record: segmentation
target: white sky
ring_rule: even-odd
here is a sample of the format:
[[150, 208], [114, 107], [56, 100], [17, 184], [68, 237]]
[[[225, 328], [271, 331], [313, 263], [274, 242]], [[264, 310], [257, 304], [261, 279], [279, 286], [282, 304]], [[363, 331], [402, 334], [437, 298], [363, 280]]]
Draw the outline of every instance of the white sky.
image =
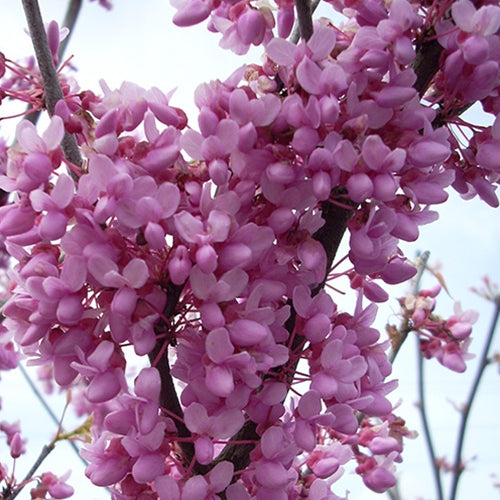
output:
[[[132, 0], [115, 0], [115, 9], [109, 12], [86, 0], [66, 55], [74, 54], [73, 64], [79, 69], [78, 78], [81, 87], [99, 91], [98, 80], [104, 78], [112, 88], [119, 86], [123, 80], [133, 81], [147, 88], [156, 86], [165, 91], [179, 88], [170, 103], [184, 108], [192, 118], [196, 115], [191, 96], [198, 84], [216, 78], [224, 78], [245, 62], [258, 61], [260, 50], [255, 50], [250, 56], [238, 57], [218, 47], [219, 37], [206, 31], [205, 26], [183, 29], [175, 27], [171, 22], [173, 11], [167, 0], [149, 0], [143, 3]], [[465, 202], [453, 194], [450, 202], [440, 208], [441, 219], [436, 223], [421, 229], [422, 237], [417, 245], [405, 245], [411, 258], [417, 250], [431, 250], [431, 263], [442, 262], [444, 274], [453, 297], [462, 301], [463, 309], [474, 308], [482, 313], [474, 333], [473, 352], [479, 352], [491, 318], [493, 306], [469, 291], [470, 286], [479, 286], [481, 277], [488, 274], [494, 282], [500, 283], [500, 214], [477, 200]], [[465, 449], [465, 458], [477, 457], [462, 478], [458, 500], [499, 497], [499, 491], [494, 489], [491, 474], [496, 473], [500, 480], [500, 459], [498, 448], [500, 441], [500, 396], [498, 390], [499, 374], [495, 367], [489, 367], [483, 381], [468, 430]], [[428, 402], [438, 455], [452, 458], [458, 412], [452, 407], [463, 402], [476, 367], [473, 359], [465, 376], [451, 374], [434, 361], [427, 364]], [[13, 420], [20, 418], [24, 434], [30, 439], [29, 449], [39, 450], [48, 442], [54, 429], [38, 402], [33, 399], [24, 381], [15, 374], [2, 374], [0, 391], [3, 403], [0, 419]], [[434, 498], [432, 481], [422, 438], [408, 444], [404, 454], [404, 462], [399, 468], [401, 490], [405, 500]], [[30, 40], [23, 32], [25, 25], [20, 1], [0, 0], [0, 50], [12, 59], [31, 52]], [[408, 342], [395, 363], [394, 376], [400, 379], [400, 388], [393, 398], [404, 400], [399, 414], [406, 418], [408, 427], [419, 430], [420, 424], [414, 405], [417, 399], [414, 342]], [[62, 473], [69, 468], [73, 469], [70, 483], [76, 486], [75, 498], [94, 500], [110, 498], [104, 491], [89, 486], [82, 477], [82, 466], [65, 444], [58, 446], [40, 470], [53, 469]], [[61, 0], [41, 0], [44, 20], [62, 20], [66, 3]], [[339, 483], [352, 491], [351, 498], [357, 500], [377, 499], [382, 497], [354, 485], [359, 483], [358, 479]], [[378, 324], [382, 329], [387, 321], [396, 322], [397, 302], [393, 299], [379, 311]], [[18, 463], [19, 477], [32, 465], [34, 454]], [[443, 294], [441, 313], [445, 316], [451, 312], [452, 304]], [[61, 401], [53, 401], [54, 408], [60, 408]], [[29, 498], [27, 489], [19, 498]], [[336, 487], [337, 494], [343, 493], [341, 487]], [[493, 344], [500, 350], [499, 339]], [[400, 287], [395, 297], [403, 293]], [[327, 6], [322, 12], [330, 12]]]

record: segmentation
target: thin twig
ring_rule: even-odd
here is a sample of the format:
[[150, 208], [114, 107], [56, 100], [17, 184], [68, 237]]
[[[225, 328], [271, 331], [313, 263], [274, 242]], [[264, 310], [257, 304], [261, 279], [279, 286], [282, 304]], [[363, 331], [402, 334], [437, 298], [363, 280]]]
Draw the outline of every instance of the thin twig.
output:
[[[409, 317], [405, 317], [403, 322], [398, 331], [398, 338], [391, 338], [392, 347], [392, 351], [389, 357], [390, 364], [393, 364], [397, 355], [412, 329], [412, 325]], [[417, 272], [411, 282], [411, 287], [410, 292], [414, 297], [418, 294], [422, 277], [427, 265], [430, 255], [430, 251], [425, 251], [419, 256], [416, 264]]]
[[24, 487], [34, 475], [38, 468], [53, 450], [55, 446], [55, 441], [52, 441], [49, 445], [45, 445], [42, 450], [39, 456], [29, 471], [26, 475], [19, 488], [11, 494], [4, 499], [6, 500], [14, 500], [23, 489]]
[[[24, 10], [38, 65], [42, 78], [43, 83], [45, 104], [50, 116], [53, 116], [56, 103], [64, 97], [53, 61], [39, 6], [37, 0], [22, 0]], [[83, 162], [75, 137], [71, 134], [66, 133], [60, 145], [67, 160], [74, 165], [81, 167]]]
[[[56, 415], [34, 383], [26, 370], [23, 365], [19, 363], [18, 367], [29, 386], [34, 394], [49, 416], [59, 430], [59, 433], [64, 433], [66, 432], [61, 425], [61, 421]], [[67, 441], [82, 462], [86, 466], [88, 465], [87, 461], [83, 459], [80, 454], [78, 448], [74, 442], [70, 440]]]
[[493, 317], [486, 341], [483, 347], [483, 351], [479, 360], [478, 369], [475, 377], [467, 400], [463, 409], [458, 436], [458, 440], [453, 467], [453, 476], [450, 496], [450, 500], [455, 500], [458, 486], [459, 480], [463, 471], [462, 452], [468, 420], [474, 400], [476, 395], [483, 375], [486, 367], [489, 363], [488, 358], [489, 349], [490, 349], [500, 314], [500, 298], [495, 301], [495, 308]]
[[440, 469], [437, 460], [428, 420], [425, 398], [424, 362], [424, 358], [420, 350], [418, 337], [416, 337], [417, 345], [417, 352], [418, 360], [417, 364], [418, 376], [418, 384], [419, 402], [418, 407], [422, 422], [424, 433], [424, 438], [428, 449], [435, 485], [438, 495], [438, 500], [444, 500]]

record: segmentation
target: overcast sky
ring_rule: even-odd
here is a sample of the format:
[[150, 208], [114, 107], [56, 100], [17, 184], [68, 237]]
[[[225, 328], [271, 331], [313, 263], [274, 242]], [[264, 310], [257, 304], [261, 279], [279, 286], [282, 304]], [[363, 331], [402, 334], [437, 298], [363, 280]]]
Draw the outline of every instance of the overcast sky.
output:
[[[177, 87], [171, 104], [183, 107], [192, 118], [196, 115], [191, 96], [198, 83], [217, 78], [223, 79], [245, 62], [258, 61], [260, 50], [242, 58], [218, 48], [218, 35], [211, 34], [202, 26], [186, 29], [176, 28], [171, 22], [173, 11], [167, 0], [149, 0], [143, 3], [132, 0], [116, 0], [114, 10], [109, 13], [94, 3], [85, 2], [66, 55], [75, 54], [72, 62], [78, 69], [78, 79], [81, 87], [99, 91], [98, 81], [103, 77], [112, 89], [128, 79], [145, 87], [157, 86], [166, 92]], [[500, 214], [478, 200], [464, 202], [452, 194], [451, 201], [439, 209], [441, 215], [438, 223], [422, 228], [422, 236], [417, 245], [403, 245], [409, 257], [413, 257], [417, 250], [431, 250], [431, 263], [442, 262], [442, 270], [454, 299], [460, 299], [464, 309], [473, 308], [482, 312], [476, 327], [471, 351], [478, 352], [491, 319], [493, 306], [469, 291], [470, 286], [479, 286], [481, 277], [488, 274], [494, 282], [500, 283]], [[500, 396], [498, 391], [499, 373], [495, 367], [490, 367], [485, 376], [466, 439], [465, 457], [477, 456], [462, 479], [459, 499], [499, 497], [491, 473], [498, 472], [500, 481], [500, 458], [497, 449], [500, 442]], [[438, 455], [452, 458], [458, 414], [454, 407], [463, 402], [476, 367], [474, 361], [469, 362], [468, 374], [455, 376], [432, 360], [428, 365], [427, 379], [429, 383], [428, 399]], [[32, 399], [24, 382], [15, 374], [2, 374], [1, 391], [3, 404], [0, 420], [21, 418], [22, 429], [30, 440], [29, 448], [38, 450], [49, 441], [53, 428], [41, 407]], [[430, 473], [423, 439], [408, 444], [404, 454], [404, 464], [400, 467], [401, 489], [405, 500], [434, 498]], [[21, 3], [10, 0], [0, 0], [0, 48], [10, 59], [31, 53], [30, 39], [26, 36]], [[419, 430], [420, 422], [414, 408], [416, 399], [415, 343], [411, 339], [395, 363], [394, 376], [400, 380], [400, 388], [392, 399], [404, 401], [398, 413], [407, 418], [408, 427]], [[87, 483], [77, 482], [83, 470], [67, 445], [58, 446], [42, 470], [53, 469], [62, 473], [67, 468], [74, 468], [70, 484], [85, 484], [85, 494], [79, 485], [74, 498], [101, 499], [110, 497], [103, 490], [88, 488]], [[63, 19], [65, 2], [61, 0], [46, 0], [41, 2], [45, 21]], [[386, 322], [397, 322], [398, 303], [393, 299], [379, 311], [378, 326], [383, 329]], [[359, 480], [340, 483], [352, 491], [351, 499], [368, 500], [382, 497], [355, 486]], [[441, 313], [449, 316], [453, 303], [443, 295]], [[19, 464], [19, 475], [29, 468], [33, 460], [32, 454]], [[51, 401], [55, 408], [60, 409], [61, 401]], [[338, 495], [343, 492], [341, 488], [335, 488]], [[497, 338], [495, 344], [498, 351], [500, 343]], [[400, 287], [395, 296], [403, 292]]]

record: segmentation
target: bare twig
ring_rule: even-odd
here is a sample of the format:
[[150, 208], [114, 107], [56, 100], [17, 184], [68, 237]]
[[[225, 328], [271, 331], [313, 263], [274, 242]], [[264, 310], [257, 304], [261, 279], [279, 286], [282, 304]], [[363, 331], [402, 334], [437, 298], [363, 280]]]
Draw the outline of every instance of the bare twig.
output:
[[453, 467], [453, 476], [450, 496], [450, 500], [455, 500], [457, 492], [459, 480], [464, 469], [462, 458], [462, 453], [466, 430], [468, 421], [474, 400], [478, 390], [480, 382], [486, 368], [489, 363], [488, 358], [489, 349], [490, 349], [500, 314], [500, 297], [495, 302], [495, 308], [492, 321], [482, 353], [478, 361], [479, 362], [477, 371], [471, 387], [470, 393], [462, 411], [458, 439]]
[[[47, 413], [51, 419], [60, 430], [60, 432], [65, 432], [62, 426], [60, 421], [41, 393], [32, 380], [30, 376], [21, 363], [18, 366], [23, 376], [34, 394]], [[80, 455], [78, 447], [76, 445], [73, 441], [69, 440], [69, 444], [82, 462], [86, 467], [87, 463]]]
[[418, 361], [417, 365], [418, 373], [418, 389], [419, 399], [418, 408], [421, 418], [424, 432], [423, 432], [429, 455], [435, 485], [438, 496], [438, 500], [444, 500], [440, 469], [437, 459], [435, 451], [429, 423], [427, 415], [427, 411], [425, 397], [424, 358], [419, 347], [419, 339], [417, 336], [417, 351]]

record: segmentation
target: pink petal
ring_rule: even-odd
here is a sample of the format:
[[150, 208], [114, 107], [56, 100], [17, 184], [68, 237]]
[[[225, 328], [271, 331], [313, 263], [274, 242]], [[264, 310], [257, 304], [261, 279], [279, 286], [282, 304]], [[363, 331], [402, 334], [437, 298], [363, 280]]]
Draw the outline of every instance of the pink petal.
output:
[[75, 190], [74, 182], [69, 176], [64, 173], [61, 173], [58, 178], [56, 183], [51, 193], [51, 197], [59, 209], [63, 209], [67, 207], [71, 202], [73, 198]]
[[241, 319], [237, 319], [228, 327], [231, 339], [234, 344], [238, 346], [249, 346], [259, 344], [267, 338], [269, 333], [266, 327], [252, 320]]
[[206, 370], [205, 383], [209, 391], [214, 395], [225, 398], [229, 396], [235, 388], [232, 370], [227, 365], [207, 365]]
[[320, 94], [321, 92], [320, 83], [322, 70], [317, 64], [310, 59], [306, 57], [299, 63], [296, 72], [297, 79], [302, 88], [307, 92], [311, 94]]
[[256, 478], [262, 486], [273, 489], [283, 488], [287, 484], [288, 480], [287, 471], [281, 463], [277, 462], [265, 461], [267, 462], [259, 463], [256, 472]]
[[61, 213], [62, 212], [49, 211], [42, 219], [38, 227], [38, 230], [41, 238], [48, 241], [55, 240], [60, 238], [66, 233], [68, 218], [65, 214]]
[[333, 28], [324, 26], [316, 30], [308, 41], [307, 45], [313, 53], [312, 60], [318, 61], [325, 58], [330, 55], [335, 45], [336, 41], [336, 33]]
[[234, 470], [234, 465], [230, 462], [226, 461], [222, 461], [217, 464], [208, 474], [210, 485], [212, 490], [217, 493], [223, 491], [229, 484], [233, 476]]
[[200, 0], [188, 0], [181, 9], [180, 8], [173, 18], [173, 22], [178, 26], [183, 27], [191, 26], [199, 23], [207, 18], [211, 11], [209, 6], [204, 2]]
[[132, 288], [141, 288], [147, 281], [149, 277], [149, 270], [146, 264], [142, 259], [134, 258], [127, 264], [123, 270], [123, 276], [129, 283]]
[[48, 152], [42, 139], [39, 137], [35, 127], [32, 123], [26, 120], [21, 120], [16, 128], [16, 137], [20, 145], [25, 152], [30, 153], [38, 152], [43, 153]]
[[60, 277], [68, 286], [71, 291], [76, 292], [82, 287], [86, 280], [87, 273], [87, 269], [84, 258], [77, 256], [71, 255], [65, 258]]
[[204, 230], [202, 221], [194, 217], [187, 211], [183, 211], [174, 215], [174, 220], [175, 226], [181, 237], [185, 241], [191, 243], [195, 243]]
[[321, 413], [321, 402], [319, 394], [315, 391], [311, 390], [302, 395], [299, 401], [297, 409], [301, 417], [305, 419], [309, 419]]
[[161, 213], [162, 220], [172, 216], [176, 211], [179, 205], [181, 197], [179, 189], [175, 184], [168, 182], [163, 182], [158, 188], [155, 197], [160, 204], [162, 208], [162, 215]]
[[165, 473], [165, 465], [163, 456], [156, 453], [140, 455], [132, 469], [132, 475], [135, 481], [139, 483], [147, 483], [152, 481], [157, 477]]
[[64, 124], [62, 118], [56, 115], [54, 115], [51, 120], [47, 129], [42, 135], [45, 144], [48, 151], [52, 151], [56, 149], [60, 144], [64, 136]]
[[121, 387], [120, 382], [114, 373], [110, 371], [105, 372], [94, 376], [86, 390], [86, 396], [89, 401], [93, 403], [101, 403], [112, 400], [120, 391]]
[[83, 315], [84, 309], [81, 298], [75, 295], [71, 295], [61, 298], [59, 302], [56, 313], [57, 318], [60, 323], [66, 325], [74, 325], [78, 323]]
[[207, 336], [205, 343], [207, 354], [214, 363], [221, 363], [231, 356], [234, 351], [234, 347], [230, 339], [228, 331], [224, 328], [217, 328], [211, 331]]
[[292, 65], [294, 61], [295, 44], [281, 38], [273, 38], [266, 47], [267, 55], [276, 63], [280, 65], [287, 66]]

